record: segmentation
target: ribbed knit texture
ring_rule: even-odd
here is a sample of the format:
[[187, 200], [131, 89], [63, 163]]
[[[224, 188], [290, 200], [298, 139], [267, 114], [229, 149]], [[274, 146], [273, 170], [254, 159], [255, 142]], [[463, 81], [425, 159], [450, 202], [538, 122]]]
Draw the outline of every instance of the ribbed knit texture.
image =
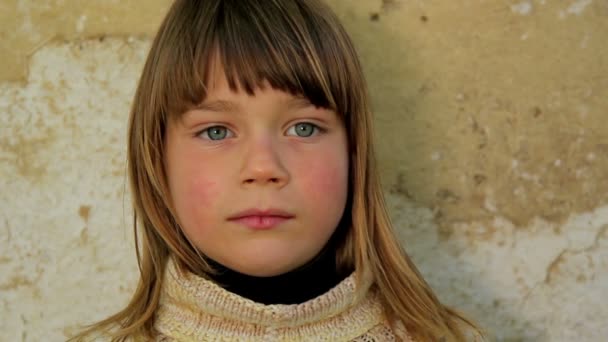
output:
[[155, 329], [159, 334], [158, 341], [291, 341], [329, 341], [333, 342], [346, 341], [376, 342], [395, 341], [398, 334], [403, 341], [411, 341], [400, 324], [397, 332], [392, 331], [389, 327], [376, 291], [369, 280], [362, 281], [357, 289], [356, 277], [354, 273], [323, 295], [301, 304], [285, 305], [280, 304], [268, 305], [257, 303], [227, 291], [214, 283], [190, 273], [179, 272], [175, 263], [170, 261], [166, 270], [160, 302], [156, 315]]

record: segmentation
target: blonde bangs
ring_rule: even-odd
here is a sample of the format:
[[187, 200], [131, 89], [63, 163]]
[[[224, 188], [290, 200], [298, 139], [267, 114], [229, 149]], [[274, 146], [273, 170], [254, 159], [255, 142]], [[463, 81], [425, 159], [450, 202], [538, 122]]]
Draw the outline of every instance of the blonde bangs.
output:
[[165, 48], [156, 52], [152, 51], [151, 55], [164, 55], [158, 59], [157, 72], [159, 104], [164, 113], [178, 116], [204, 100], [210, 79], [210, 66], [215, 58], [219, 58], [230, 87], [234, 91], [242, 90], [252, 95], [256, 88], [263, 87], [265, 82], [274, 88], [307, 98], [313, 105], [333, 109], [344, 119], [357, 108], [357, 88], [352, 83], [360, 83], [357, 61], [350, 58], [351, 54], [344, 53], [344, 47], [354, 52], [343, 32], [338, 31], [329, 18], [319, 18], [319, 11], [310, 14], [310, 6], [303, 6], [297, 2], [259, 1], [207, 1], [202, 3], [190, 2], [172, 14], [180, 17], [180, 21], [172, 20], [172, 28], [161, 32], [157, 46]]

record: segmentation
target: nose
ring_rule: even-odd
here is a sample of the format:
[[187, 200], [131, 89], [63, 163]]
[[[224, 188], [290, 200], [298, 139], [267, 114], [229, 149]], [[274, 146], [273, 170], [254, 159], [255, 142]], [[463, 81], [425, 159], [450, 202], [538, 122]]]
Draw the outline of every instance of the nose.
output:
[[289, 181], [289, 174], [283, 163], [280, 150], [278, 144], [269, 137], [263, 137], [250, 142], [246, 145], [243, 160], [243, 165], [241, 173], [241, 183], [244, 185], [251, 185], [255, 184], [262, 185], [272, 185], [278, 188], [285, 186]]

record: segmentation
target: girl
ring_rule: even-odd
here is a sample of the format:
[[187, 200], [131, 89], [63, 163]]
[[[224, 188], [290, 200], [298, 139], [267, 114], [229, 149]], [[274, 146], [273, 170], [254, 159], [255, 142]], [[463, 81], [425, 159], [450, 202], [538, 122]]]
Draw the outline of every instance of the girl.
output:
[[441, 304], [395, 239], [378, 179], [372, 144], [372, 122], [362, 70], [351, 41], [331, 10], [317, 0], [177, 0], [172, 6], [153, 43], [140, 80], [130, 118], [128, 150], [129, 171], [135, 211], [136, 248], [141, 277], [136, 291], [127, 307], [72, 339], [81, 340], [103, 332], [113, 340], [214, 341], [461, 341], [479, 330], [460, 314]]

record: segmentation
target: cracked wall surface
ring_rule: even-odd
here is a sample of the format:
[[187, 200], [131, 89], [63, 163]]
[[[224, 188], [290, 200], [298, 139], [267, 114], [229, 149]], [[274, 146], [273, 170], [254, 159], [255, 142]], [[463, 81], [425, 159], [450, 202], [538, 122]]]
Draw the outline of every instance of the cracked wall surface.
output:
[[[608, 2], [603, 0], [468, 1], [452, 2], [330, 0], [359, 50], [369, 84], [375, 114], [377, 147], [388, 201], [401, 241], [442, 300], [466, 312], [500, 341], [608, 341], [608, 158], [608, 44]], [[125, 304], [136, 280], [129, 201], [125, 176], [125, 132], [129, 106], [151, 38], [170, 1], [87, 1], [51, 0], [43, 2], [0, 0], [0, 165], [0, 318], [0, 341], [61, 341], [79, 325], [103, 318]]]

